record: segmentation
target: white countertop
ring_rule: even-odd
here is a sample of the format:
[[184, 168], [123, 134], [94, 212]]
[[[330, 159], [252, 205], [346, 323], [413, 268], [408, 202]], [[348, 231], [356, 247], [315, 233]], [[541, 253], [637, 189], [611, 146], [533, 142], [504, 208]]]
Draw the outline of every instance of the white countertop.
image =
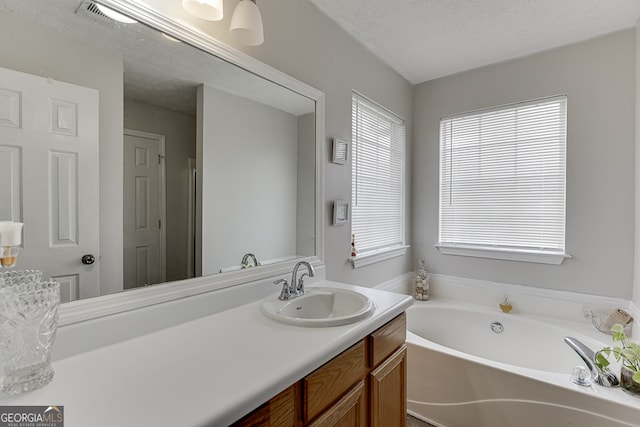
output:
[[368, 319], [349, 325], [325, 328], [308, 328], [286, 325], [269, 319], [260, 312], [261, 300], [146, 335], [53, 362], [55, 374], [53, 381], [41, 389], [15, 397], [1, 397], [0, 405], [64, 405], [65, 427], [134, 426], [227, 426], [346, 349], [402, 312], [412, 304], [412, 298], [405, 295], [324, 281], [313, 285], [337, 287], [356, 290], [370, 297], [376, 305], [376, 310]]

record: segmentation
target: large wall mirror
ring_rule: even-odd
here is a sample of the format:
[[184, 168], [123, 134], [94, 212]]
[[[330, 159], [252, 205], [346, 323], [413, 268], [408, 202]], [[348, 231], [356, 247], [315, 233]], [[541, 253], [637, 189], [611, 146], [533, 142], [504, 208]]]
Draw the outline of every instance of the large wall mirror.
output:
[[[157, 291], [161, 283], [204, 283], [193, 278], [208, 277], [224, 286], [281, 273], [301, 258], [317, 261], [321, 253], [317, 202], [323, 101], [321, 93], [245, 55], [219, 45], [215, 41], [132, 1], [107, 0], [102, 3], [127, 14], [138, 22], [124, 24], [105, 15], [95, 2], [79, 0], [0, 0], [0, 12], [0, 138], [0, 220], [24, 221], [23, 246], [16, 268], [38, 268], [62, 284], [63, 303], [143, 288]], [[227, 60], [240, 58], [240, 67]]]

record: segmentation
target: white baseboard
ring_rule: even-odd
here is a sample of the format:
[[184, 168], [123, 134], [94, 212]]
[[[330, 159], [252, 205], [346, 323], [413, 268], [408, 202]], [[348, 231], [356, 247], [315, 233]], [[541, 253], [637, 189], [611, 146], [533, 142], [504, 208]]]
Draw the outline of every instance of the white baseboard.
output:
[[376, 289], [382, 290], [409, 295], [413, 295], [413, 279], [416, 273], [409, 272], [399, 276], [375, 286]]
[[[636, 320], [640, 323], [640, 308], [631, 301], [620, 298], [616, 298], [526, 286], [502, 283], [437, 274], [430, 274], [430, 295], [431, 299], [451, 300], [465, 304], [481, 305], [499, 310], [499, 304], [507, 296], [514, 307], [512, 313], [522, 313], [579, 322], [590, 322], [584, 317], [583, 308], [588, 305], [603, 308], [622, 308], [629, 311]], [[410, 272], [376, 286], [377, 289], [410, 295], [413, 295], [413, 284], [414, 272]], [[634, 337], [640, 335], [640, 327], [636, 327]]]

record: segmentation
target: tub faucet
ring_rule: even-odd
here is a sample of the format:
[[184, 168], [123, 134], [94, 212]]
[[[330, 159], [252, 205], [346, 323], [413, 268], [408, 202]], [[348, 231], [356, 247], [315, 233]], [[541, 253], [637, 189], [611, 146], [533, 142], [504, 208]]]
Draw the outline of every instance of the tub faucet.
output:
[[245, 265], [246, 263], [248, 266], [248, 259], [251, 258], [255, 267], [256, 267], [259, 265], [257, 259], [254, 254], [250, 253], [248, 253], [244, 255], [241, 262], [241, 265]]
[[580, 341], [571, 337], [565, 337], [564, 340], [580, 357], [584, 361], [591, 372], [592, 379], [598, 384], [605, 387], [614, 387], [619, 385], [619, 381], [615, 374], [606, 368], [602, 369], [596, 364], [596, 353], [595, 353]]
[[[313, 267], [309, 262], [305, 261], [299, 261], [295, 266], [292, 273], [292, 280], [290, 285], [292, 289], [292, 293], [295, 297], [301, 295], [305, 293], [304, 286], [304, 276], [314, 277], [315, 271]], [[298, 270], [302, 266], [306, 267], [308, 273], [302, 274], [299, 279], [297, 278]]]

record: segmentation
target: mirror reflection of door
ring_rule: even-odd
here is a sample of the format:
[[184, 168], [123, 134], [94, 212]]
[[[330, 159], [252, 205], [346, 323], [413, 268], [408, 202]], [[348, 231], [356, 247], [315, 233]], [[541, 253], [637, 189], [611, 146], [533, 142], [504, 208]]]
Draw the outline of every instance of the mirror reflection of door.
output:
[[[99, 204], [98, 165], [98, 94], [96, 90], [2, 68], [0, 68], [0, 213], [0, 220], [24, 221], [23, 246], [16, 269], [41, 269], [45, 278], [52, 277], [61, 283], [61, 296], [62, 302], [99, 295], [100, 281], [98, 223]], [[90, 265], [83, 265], [81, 258], [88, 254], [94, 255], [96, 262]]]
[[124, 288], [128, 289], [166, 281], [165, 266], [165, 245], [166, 235], [164, 231], [166, 226], [164, 177], [165, 173], [165, 163], [164, 159], [165, 143], [164, 136], [151, 133], [125, 129], [124, 134], [124, 233], [123, 237], [124, 247]]
[[[165, 281], [175, 281], [201, 275], [195, 267], [201, 236], [194, 236], [200, 211], [194, 208], [197, 176], [203, 175], [205, 169], [189, 166], [188, 159], [198, 158], [196, 139], [198, 131], [197, 88], [201, 85], [290, 114], [299, 131], [287, 133], [300, 144], [284, 146], [281, 133], [268, 135], [254, 124], [269, 121], [268, 115], [258, 115], [250, 121], [244, 119], [247, 110], [225, 110], [228, 130], [235, 132], [238, 123], [254, 133], [249, 136], [258, 147], [248, 148], [253, 159], [258, 157], [262, 173], [250, 168], [246, 156], [227, 157], [220, 182], [227, 191], [232, 203], [216, 203], [216, 209], [232, 206], [238, 220], [222, 227], [222, 231], [231, 230], [229, 239], [215, 242], [230, 257], [209, 270], [212, 275], [222, 268], [238, 269], [244, 252], [256, 253], [263, 265], [315, 254], [315, 154], [315, 101], [285, 87], [298, 88], [314, 97], [320, 95], [285, 77], [274, 83], [259, 76], [262, 66], [250, 73], [186, 43], [169, 40], [160, 32], [142, 25], [120, 25], [90, 11], [87, 2], [72, 0], [43, 1], [39, 0], [0, 1], [0, 27], [7, 38], [0, 48], [0, 66], [97, 90], [99, 94], [99, 122], [90, 127], [99, 137], [99, 164], [87, 167], [90, 173], [99, 174], [99, 188], [94, 187], [88, 196], [80, 188], [95, 182], [78, 172], [78, 198], [81, 207], [93, 197], [99, 198], [99, 212], [87, 216], [100, 240], [97, 248], [80, 252], [72, 260], [77, 264], [84, 254], [93, 254], [97, 261], [91, 266], [80, 264], [81, 273], [54, 273], [65, 276], [66, 300], [96, 296], [98, 287], [102, 296], [124, 290], [123, 251], [123, 129], [135, 129], [165, 136], [166, 147], [166, 194], [169, 202], [166, 207], [166, 250]], [[0, 193], [19, 200], [10, 207], [0, 195], [0, 219], [26, 220], [25, 238], [31, 238], [33, 229], [22, 204], [48, 198], [46, 191], [29, 192], [19, 181], [33, 176], [20, 169], [23, 155], [21, 145], [0, 137]], [[26, 242], [16, 268], [27, 268], [25, 261], [33, 244]], [[0, 95], [0, 117], [4, 115], [13, 95]], [[198, 39], [193, 33], [194, 41], [208, 50], [224, 52], [205, 39]], [[99, 267], [100, 277], [85, 284], [81, 274], [97, 271]], [[265, 206], [279, 204], [271, 217], [264, 216]], [[87, 236], [79, 224], [79, 244], [86, 242]], [[295, 198], [279, 201], [285, 189]], [[167, 27], [181, 35], [180, 27], [167, 22]], [[289, 229], [272, 226], [274, 217]], [[213, 220], [218, 213], [205, 211], [204, 216]], [[248, 184], [236, 183], [237, 175], [242, 175]], [[288, 177], [288, 181], [274, 182], [275, 176]], [[17, 214], [7, 214], [15, 206], [20, 206]], [[79, 168], [84, 168], [84, 157], [80, 157]], [[199, 117], [202, 124], [209, 121], [209, 117]], [[155, 281], [146, 279], [131, 284]], [[35, 171], [44, 173], [46, 166]], [[216, 181], [206, 183], [214, 188]], [[49, 236], [47, 229], [40, 235]], [[248, 178], [247, 169], [254, 175]], [[215, 203], [215, 196], [208, 196]]]

